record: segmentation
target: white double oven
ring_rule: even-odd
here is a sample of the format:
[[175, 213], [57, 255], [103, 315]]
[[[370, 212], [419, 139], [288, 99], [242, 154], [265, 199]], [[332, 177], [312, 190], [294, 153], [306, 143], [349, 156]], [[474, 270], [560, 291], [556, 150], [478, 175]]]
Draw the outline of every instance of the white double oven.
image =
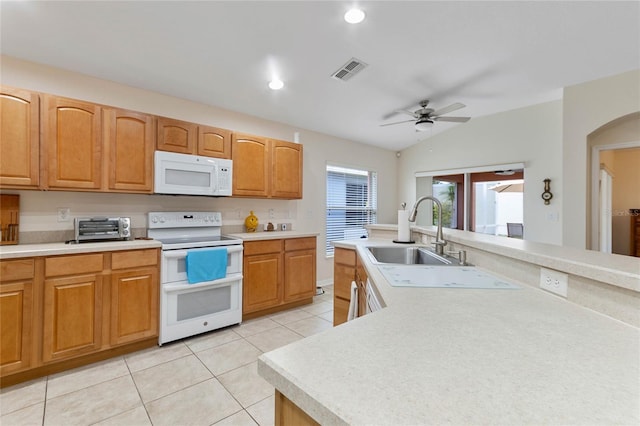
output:
[[[241, 322], [242, 318], [242, 283], [243, 251], [242, 240], [221, 235], [221, 212], [149, 212], [148, 217], [148, 236], [162, 242], [160, 320], [159, 345], [168, 342]], [[190, 284], [187, 279], [186, 257], [189, 252], [208, 250], [223, 247], [227, 250], [226, 277]]]

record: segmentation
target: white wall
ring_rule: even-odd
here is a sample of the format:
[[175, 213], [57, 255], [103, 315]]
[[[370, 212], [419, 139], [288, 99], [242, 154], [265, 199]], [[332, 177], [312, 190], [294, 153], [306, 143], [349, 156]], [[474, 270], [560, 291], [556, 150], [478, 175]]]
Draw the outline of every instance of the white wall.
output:
[[[562, 219], [561, 215], [563, 202], [562, 177], [562, 101], [555, 101], [487, 116], [474, 118], [468, 122], [436, 135], [402, 151], [399, 166], [398, 185], [399, 201], [406, 201], [410, 206], [415, 201], [416, 187], [415, 172], [466, 168], [489, 165], [525, 162], [524, 220], [527, 240], [562, 245]], [[540, 195], [544, 190], [543, 181], [546, 177], [551, 179], [551, 190], [554, 195], [550, 205], [544, 205]]]
[[587, 165], [588, 160], [587, 145], [588, 135], [609, 122], [632, 113], [640, 111], [640, 69], [618, 75], [564, 88], [563, 105], [563, 159], [562, 163], [564, 200], [563, 207], [564, 222], [563, 227], [563, 245], [580, 248], [587, 248], [587, 217], [586, 212], [588, 199], [587, 194], [588, 180]]
[[[252, 209], [262, 222], [292, 222], [294, 230], [319, 233], [317, 280], [322, 281], [332, 278], [332, 259], [326, 259], [324, 254], [325, 204], [325, 167], [328, 161], [378, 171], [379, 198], [380, 202], [378, 217], [381, 223], [396, 222], [396, 180], [397, 160], [394, 152], [234, 112], [123, 85], [64, 70], [1, 56], [2, 84], [140, 111], [279, 139], [293, 141], [295, 132], [299, 132], [299, 140], [304, 146], [303, 200], [278, 200], [160, 196], [156, 195], [110, 194], [47, 191], [21, 191], [21, 232], [73, 229], [71, 222], [57, 222], [57, 207], [70, 207], [72, 217], [99, 213], [132, 216], [133, 227], [145, 228], [147, 211], [191, 210], [209, 210], [222, 211], [225, 225], [240, 225]], [[273, 208], [275, 216], [273, 220], [268, 217], [268, 210]], [[247, 111], [251, 110], [251, 102], [247, 101]]]

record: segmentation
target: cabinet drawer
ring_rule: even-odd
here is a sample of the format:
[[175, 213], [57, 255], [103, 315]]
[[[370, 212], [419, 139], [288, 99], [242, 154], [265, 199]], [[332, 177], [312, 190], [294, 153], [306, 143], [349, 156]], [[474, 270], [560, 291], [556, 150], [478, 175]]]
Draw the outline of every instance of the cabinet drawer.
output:
[[146, 249], [142, 250], [122, 251], [112, 252], [112, 270], [146, 266], [150, 266], [157, 265], [158, 261], [158, 253], [157, 249]]
[[304, 237], [306, 238], [285, 239], [285, 251], [301, 250], [310, 249], [316, 249], [316, 237]]
[[33, 257], [28, 259], [8, 260], [0, 262], [0, 271], [1, 273], [0, 277], [2, 281], [9, 281], [23, 279], [29, 279], [34, 277], [34, 267], [35, 263]]
[[244, 242], [244, 256], [252, 255], [274, 253], [280, 253], [282, 250], [283, 240], [278, 239], [278, 240], [252, 241], [248, 242]]
[[334, 262], [346, 265], [355, 266], [356, 264], [356, 254], [355, 250], [346, 249], [340, 248], [335, 248], [334, 255]]
[[49, 257], [45, 259], [45, 274], [47, 277], [88, 273], [102, 272], [103, 268], [103, 253], [91, 253], [93, 254], [75, 255], [69, 256]]

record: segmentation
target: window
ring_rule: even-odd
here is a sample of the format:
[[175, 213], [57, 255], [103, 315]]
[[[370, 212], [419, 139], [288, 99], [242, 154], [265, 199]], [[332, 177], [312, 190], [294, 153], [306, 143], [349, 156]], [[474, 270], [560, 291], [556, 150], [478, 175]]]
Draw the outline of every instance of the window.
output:
[[326, 254], [331, 257], [335, 250], [330, 242], [340, 240], [358, 238], [367, 235], [364, 225], [377, 222], [377, 173], [368, 171], [327, 165], [327, 193], [326, 224]]
[[[507, 223], [523, 224], [524, 212], [523, 213], [524, 163], [512, 163], [499, 165], [483, 166], [466, 169], [456, 169], [416, 173], [416, 198], [425, 195], [433, 195], [441, 201], [443, 209], [442, 216], [442, 227], [462, 229], [487, 234], [509, 236]], [[425, 224], [437, 223], [437, 210], [434, 205], [432, 213], [426, 209], [418, 211], [418, 222]]]

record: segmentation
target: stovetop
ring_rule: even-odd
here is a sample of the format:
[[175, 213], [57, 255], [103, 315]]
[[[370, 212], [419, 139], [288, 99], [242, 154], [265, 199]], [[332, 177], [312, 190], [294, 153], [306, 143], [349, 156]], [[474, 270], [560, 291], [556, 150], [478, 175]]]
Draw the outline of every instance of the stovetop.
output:
[[222, 220], [220, 212], [148, 212], [148, 236], [161, 242], [164, 250], [221, 246], [242, 244], [242, 240], [235, 238], [221, 235]]
[[162, 249], [165, 250], [176, 249], [193, 248], [210, 247], [242, 244], [242, 240], [235, 238], [222, 235], [223, 236], [188, 236], [172, 238], [155, 238], [162, 243]]

